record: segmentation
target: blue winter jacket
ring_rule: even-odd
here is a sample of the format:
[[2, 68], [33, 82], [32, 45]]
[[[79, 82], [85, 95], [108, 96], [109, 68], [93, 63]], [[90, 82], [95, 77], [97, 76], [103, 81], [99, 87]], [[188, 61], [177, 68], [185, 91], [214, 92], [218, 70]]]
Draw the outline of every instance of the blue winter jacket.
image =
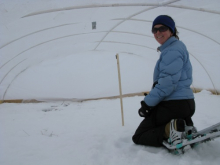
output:
[[193, 99], [194, 95], [190, 87], [192, 83], [192, 67], [189, 59], [189, 55], [185, 45], [174, 37], [170, 37], [164, 44], [159, 47], [159, 49], [161, 52], [160, 57], [156, 64], [154, 71], [153, 81], [156, 85], [152, 89], [150, 92], [144, 99], [147, 105], [152, 106], [156, 106], [159, 102], [163, 101], [172, 100]]

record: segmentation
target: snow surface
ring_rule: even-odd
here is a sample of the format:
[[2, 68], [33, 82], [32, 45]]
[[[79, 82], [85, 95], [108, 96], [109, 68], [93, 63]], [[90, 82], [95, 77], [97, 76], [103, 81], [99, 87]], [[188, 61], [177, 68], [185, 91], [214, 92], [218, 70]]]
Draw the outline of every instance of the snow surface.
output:
[[[140, 106], [139, 102], [144, 98], [142, 96], [123, 98], [124, 108], [125, 127], [121, 126], [120, 99], [90, 101], [80, 102], [60, 102], [42, 103], [10, 104], [5, 103], [0, 105], [0, 165], [7, 165], [74, 165], [147, 165], [145, 164], [160, 165], [162, 164], [167, 165], [219, 165], [220, 161], [220, 138], [210, 142], [202, 144], [180, 156], [171, 155], [165, 148], [148, 147], [136, 145], [132, 142], [131, 138], [142, 119], [138, 114], [137, 111]], [[219, 122], [220, 110], [219, 112], [220, 102], [220, 95], [213, 95], [207, 91], [203, 91], [194, 95], [197, 108], [193, 120], [198, 130], [205, 128]]]
[[[0, 100], [21, 99], [35, 99], [39, 100], [56, 99], [82, 99], [106, 97], [118, 95], [117, 68], [115, 56], [118, 53], [120, 57], [121, 75], [122, 81], [122, 94], [136, 93], [150, 90], [152, 85], [152, 75], [155, 64], [158, 58], [158, 54], [156, 50], [159, 45], [155, 40], [151, 32], [152, 21], [160, 14], [164, 14], [172, 16], [175, 21], [179, 32], [180, 40], [185, 43], [190, 54], [190, 58], [193, 66], [193, 80], [192, 88], [197, 88], [211, 90], [215, 92], [220, 91], [220, 78], [219, 73], [220, 67], [219, 63], [220, 59], [220, 33], [219, 29], [220, 25], [220, 0], [214, 0], [134, 0], [46, 0], [40, 0], [36, 1], [30, 0], [1, 0], [0, 9]], [[97, 28], [92, 31], [92, 22], [97, 22]]]

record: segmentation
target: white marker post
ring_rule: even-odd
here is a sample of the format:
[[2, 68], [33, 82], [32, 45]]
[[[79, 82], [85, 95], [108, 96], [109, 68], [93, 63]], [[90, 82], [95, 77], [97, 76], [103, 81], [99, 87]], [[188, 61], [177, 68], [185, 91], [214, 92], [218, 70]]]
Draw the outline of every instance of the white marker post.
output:
[[121, 82], [120, 67], [119, 60], [119, 56], [120, 55], [116, 54], [117, 63], [118, 73], [119, 87], [120, 96], [121, 110], [122, 122], [122, 126], [124, 126], [124, 119], [123, 108], [122, 93]]

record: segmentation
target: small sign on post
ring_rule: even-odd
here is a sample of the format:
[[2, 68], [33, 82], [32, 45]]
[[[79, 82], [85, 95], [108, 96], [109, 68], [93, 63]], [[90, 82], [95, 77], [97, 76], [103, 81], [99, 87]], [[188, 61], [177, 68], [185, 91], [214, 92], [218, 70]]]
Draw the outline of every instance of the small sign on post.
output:
[[92, 22], [92, 30], [96, 29], [96, 22]]
[[123, 108], [122, 93], [121, 80], [120, 69], [119, 56], [117, 53], [116, 57], [117, 61], [118, 74], [119, 86], [120, 97], [121, 111], [122, 122], [122, 126], [124, 126], [124, 117]]

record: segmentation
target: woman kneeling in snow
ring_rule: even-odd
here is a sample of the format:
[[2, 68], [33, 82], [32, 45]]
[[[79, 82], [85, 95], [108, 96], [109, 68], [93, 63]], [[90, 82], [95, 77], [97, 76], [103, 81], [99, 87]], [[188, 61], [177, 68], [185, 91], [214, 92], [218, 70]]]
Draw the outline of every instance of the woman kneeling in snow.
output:
[[[171, 17], [166, 15], [159, 15], [153, 22], [152, 28], [152, 32], [157, 42], [161, 44], [161, 45], [158, 49], [161, 53], [154, 70], [153, 80], [154, 84], [149, 94], [145, 96], [144, 100], [141, 103], [141, 107], [138, 112], [141, 117], [144, 117], [144, 119], [140, 124], [132, 138], [133, 142], [137, 144], [152, 146], [161, 146], [164, 139], [170, 138], [172, 144], [179, 144], [182, 140], [182, 134], [185, 130], [185, 123], [189, 126], [193, 126], [193, 122], [191, 118], [195, 111], [195, 107], [194, 96], [193, 92], [190, 87], [192, 83], [192, 67], [190, 61], [188, 52], [185, 45], [180, 41], [178, 35], [177, 37], [178, 32], [175, 26], [175, 23]], [[177, 132], [178, 138], [173, 139], [169, 134], [174, 131]]]

